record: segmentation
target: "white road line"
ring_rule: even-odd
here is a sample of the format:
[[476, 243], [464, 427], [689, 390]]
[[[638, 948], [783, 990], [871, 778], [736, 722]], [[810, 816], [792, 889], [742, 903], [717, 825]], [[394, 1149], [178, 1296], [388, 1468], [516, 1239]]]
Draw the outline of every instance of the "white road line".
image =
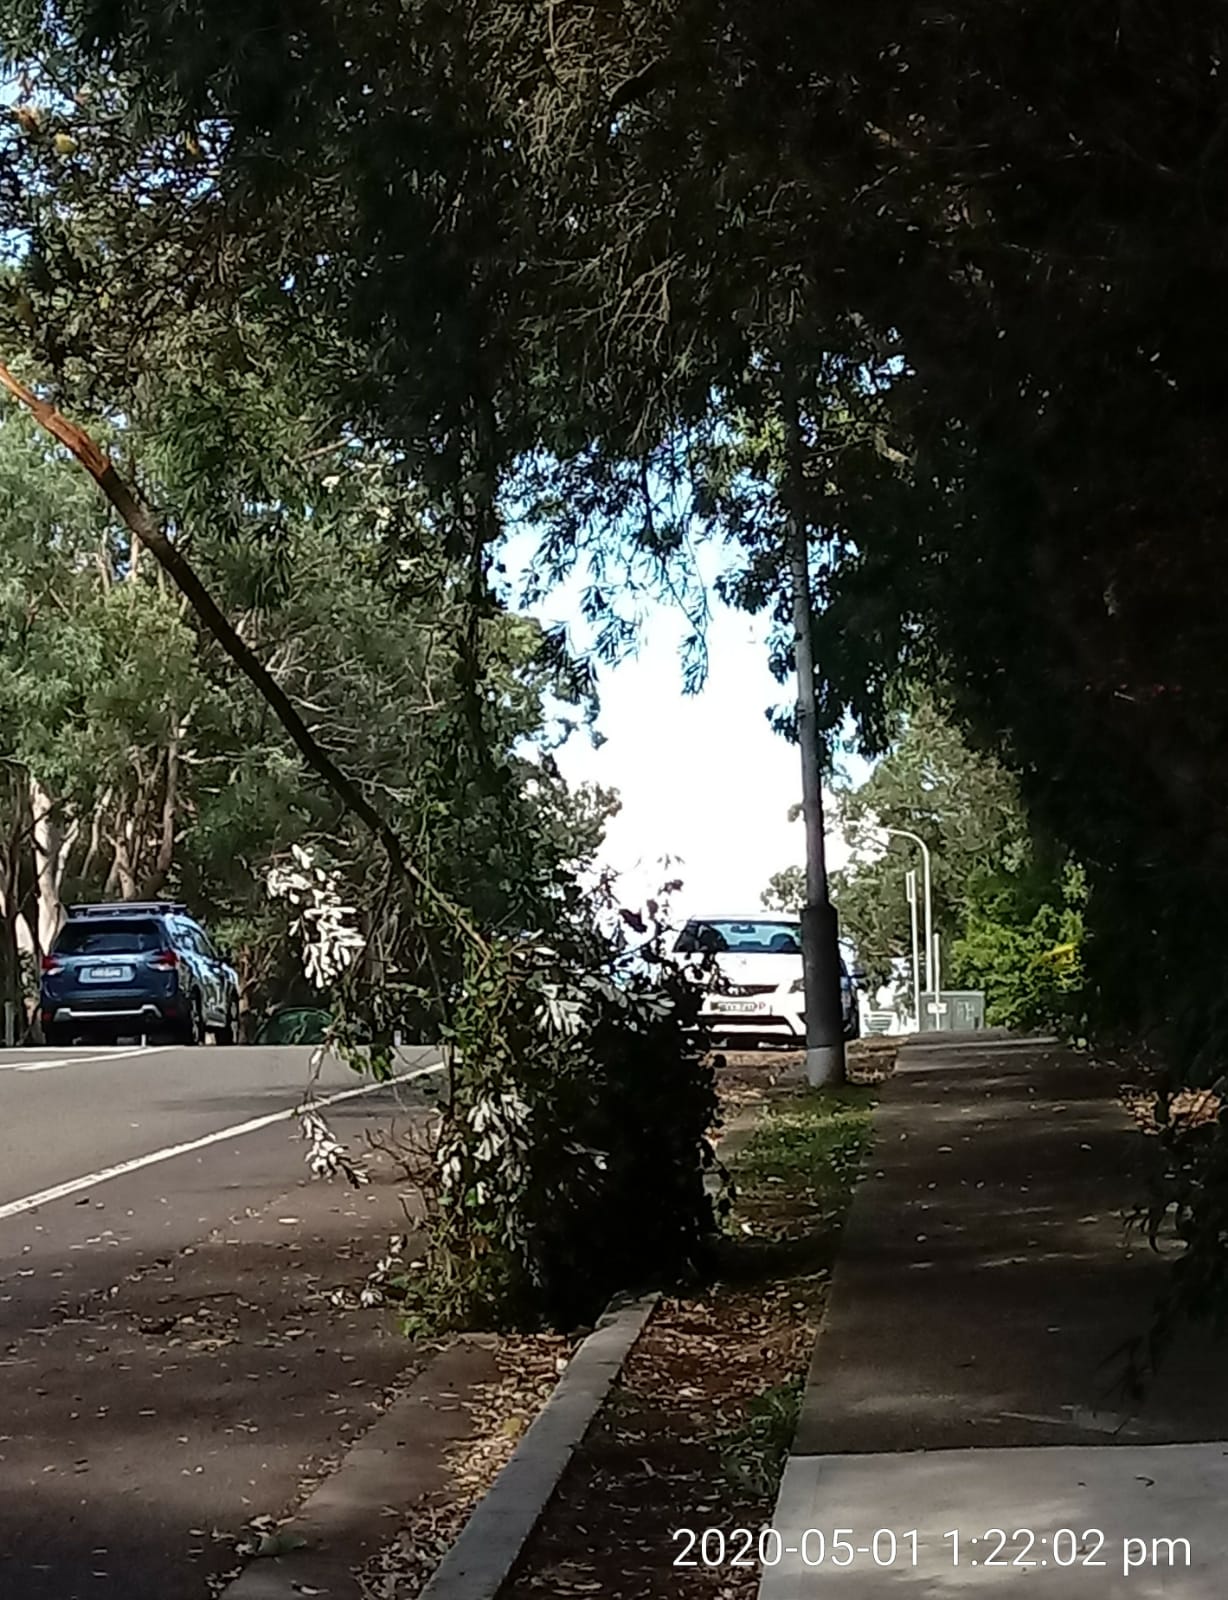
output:
[[100, 1062], [164, 1053], [173, 1046], [136, 1047], [102, 1053], [80, 1054], [67, 1057], [8, 1063], [0, 1063], [0, 1071], [33, 1072], [55, 1069], [78, 1064], [84, 1065]]
[[[298, 1105], [219, 1130], [192, 1141], [165, 1148], [65, 1182], [0, 1206], [0, 1221], [164, 1161], [289, 1120], [294, 1117], [299, 1109]], [[372, 1093], [390, 1085], [406, 1083], [443, 1070], [441, 1063], [322, 1097], [313, 1103], [322, 1108]]]

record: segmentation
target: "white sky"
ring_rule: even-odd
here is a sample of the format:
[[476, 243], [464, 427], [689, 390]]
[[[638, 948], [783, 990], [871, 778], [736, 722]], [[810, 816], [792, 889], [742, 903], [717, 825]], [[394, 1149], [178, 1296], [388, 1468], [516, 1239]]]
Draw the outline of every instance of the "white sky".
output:
[[[619, 872], [627, 904], [642, 901], [668, 879], [680, 878], [685, 886], [673, 903], [674, 914], [756, 911], [771, 874], [804, 860], [803, 824], [788, 821], [789, 808], [800, 799], [800, 757], [797, 748], [772, 730], [765, 712], [792, 699], [792, 687], [776, 683], [767, 666], [767, 619], [725, 608], [712, 596], [708, 680], [700, 694], [685, 695], [679, 649], [688, 627], [675, 607], [650, 606], [637, 655], [612, 668], [599, 667], [600, 729], [607, 741], [594, 750], [586, 733], [574, 734], [556, 757], [568, 782], [594, 781], [619, 790], [623, 808], [609, 825], [602, 860]], [[567, 622], [574, 647], [592, 637], [580, 614], [578, 581], [560, 588], [532, 610], [545, 623]], [[829, 869], [840, 867], [849, 854], [843, 839], [828, 831]], [[532, 548], [520, 538], [509, 545], [505, 559], [511, 573]], [[859, 782], [869, 769], [855, 758], [845, 763]], [[677, 859], [669, 868], [660, 865], [666, 855]]]

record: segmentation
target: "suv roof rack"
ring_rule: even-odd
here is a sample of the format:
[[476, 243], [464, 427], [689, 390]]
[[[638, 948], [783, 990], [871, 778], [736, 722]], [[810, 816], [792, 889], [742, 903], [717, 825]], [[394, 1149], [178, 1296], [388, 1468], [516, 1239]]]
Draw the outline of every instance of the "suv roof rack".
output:
[[68, 917], [121, 916], [135, 914], [186, 915], [187, 907], [181, 903], [166, 901], [148, 902], [122, 901], [96, 904], [77, 904], [68, 906]]

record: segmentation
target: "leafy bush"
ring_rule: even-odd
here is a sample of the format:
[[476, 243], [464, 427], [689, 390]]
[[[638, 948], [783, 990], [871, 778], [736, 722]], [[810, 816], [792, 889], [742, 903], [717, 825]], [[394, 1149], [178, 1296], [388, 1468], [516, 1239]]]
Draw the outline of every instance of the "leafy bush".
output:
[[765, 1390], [750, 1401], [745, 1419], [738, 1427], [725, 1435], [721, 1442], [722, 1465], [727, 1476], [736, 1486], [763, 1499], [772, 1499], [778, 1490], [800, 1415], [804, 1384], [801, 1375]]
[[951, 975], [954, 986], [982, 989], [986, 992], [986, 1020], [988, 1024], [1023, 1030], [1043, 1027], [1071, 1031], [1079, 1026], [1084, 985], [1082, 908], [1085, 896], [1082, 874], [1075, 867], [1067, 867], [1056, 885], [1047, 885], [1048, 896], [1040, 899], [1036, 885], [1003, 875], [982, 877], [971, 886], [964, 935], [953, 945]]
[[406, 1285], [411, 1313], [451, 1325], [548, 1322], [565, 1328], [590, 1321], [614, 1291], [668, 1281], [700, 1269], [716, 1220], [702, 1177], [713, 1156], [705, 1136], [718, 1117], [714, 1078], [694, 1026], [698, 1004], [695, 987], [664, 961], [658, 936], [628, 960], [629, 952], [590, 926], [549, 945], [502, 941], [468, 953], [465, 984], [448, 1028], [451, 1082], [435, 1152], [435, 1179], [428, 1192], [428, 1250]]
[[[722, 1205], [704, 1178], [717, 1163], [707, 1135], [719, 1119], [714, 1076], [697, 1022], [702, 988], [664, 956], [665, 919], [656, 900], [648, 902], [648, 917], [617, 909], [605, 887], [561, 903], [547, 942], [544, 937], [485, 937], [455, 911], [450, 939], [437, 935], [431, 960], [447, 1076], [429, 1149], [402, 1151], [406, 1170], [424, 1196], [426, 1251], [397, 1278], [383, 1273], [380, 1288], [400, 1293], [410, 1328], [550, 1323], [569, 1328], [592, 1319], [615, 1291], [678, 1279], [701, 1269]], [[356, 908], [342, 902], [331, 864], [298, 846], [292, 860], [268, 873], [268, 893], [292, 905], [306, 972], [318, 989], [333, 987], [387, 1012], [415, 992], [386, 966], [373, 984], [364, 959], [371, 937], [360, 929]], [[377, 1031], [347, 1032], [349, 1012], [340, 1006], [328, 1042], [360, 1069], [387, 1076], [393, 1057]]]

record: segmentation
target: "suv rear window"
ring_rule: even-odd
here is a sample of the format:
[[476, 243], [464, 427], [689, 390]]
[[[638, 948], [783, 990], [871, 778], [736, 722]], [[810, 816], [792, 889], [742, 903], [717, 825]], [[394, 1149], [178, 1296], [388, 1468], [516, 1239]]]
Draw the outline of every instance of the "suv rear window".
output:
[[152, 920], [99, 920], [82, 919], [66, 923], [55, 943], [55, 954], [90, 956], [153, 953], [163, 948], [166, 942], [160, 925]]
[[801, 949], [801, 924], [790, 920], [770, 921], [723, 920], [687, 922], [674, 948], [677, 954], [718, 953], [746, 953], [799, 954]]

